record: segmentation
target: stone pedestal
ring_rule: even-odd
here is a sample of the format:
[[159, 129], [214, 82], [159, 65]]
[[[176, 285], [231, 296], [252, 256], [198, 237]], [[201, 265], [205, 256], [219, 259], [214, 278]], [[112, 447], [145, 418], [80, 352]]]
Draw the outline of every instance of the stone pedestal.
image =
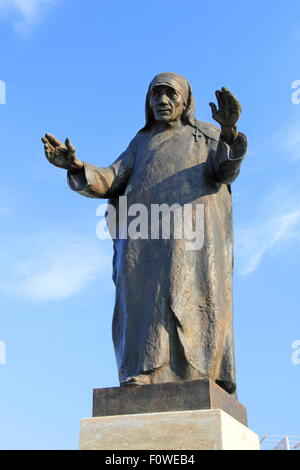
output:
[[208, 380], [193, 380], [140, 386], [134, 385], [94, 390], [93, 399], [93, 417], [81, 420], [80, 443], [80, 449], [123, 450], [188, 450], [221, 449], [259, 449], [258, 436], [247, 428], [247, 416], [245, 407], [238, 402], [234, 396], [230, 395], [212, 381]]
[[81, 420], [80, 445], [80, 450], [213, 450], [259, 450], [259, 443], [258, 436], [242, 424], [220, 409], [213, 410], [198, 410], [122, 415], [90, 418]]

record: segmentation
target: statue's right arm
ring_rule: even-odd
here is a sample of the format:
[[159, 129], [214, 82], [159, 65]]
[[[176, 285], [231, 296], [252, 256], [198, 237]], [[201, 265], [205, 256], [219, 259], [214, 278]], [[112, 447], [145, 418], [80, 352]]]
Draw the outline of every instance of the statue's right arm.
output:
[[132, 171], [133, 164], [135, 156], [135, 145], [133, 140], [128, 147], [113, 164], [107, 167], [98, 167], [83, 161], [83, 167], [77, 171], [69, 170], [67, 175], [68, 179], [68, 183], [71, 189], [85, 196], [93, 198], [114, 198], [123, 194]]
[[123, 194], [125, 188], [131, 172], [130, 155], [124, 152], [113, 164], [107, 167], [98, 167], [83, 161], [83, 167], [79, 170], [69, 170], [67, 175], [68, 183], [71, 189], [86, 197], [97, 198], [113, 198]]
[[49, 162], [58, 167], [68, 170], [68, 182], [71, 189], [85, 196], [95, 198], [113, 198], [123, 194], [127, 184], [130, 174], [131, 174], [136, 151], [135, 139], [132, 140], [128, 147], [114, 163], [107, 167], [98, 167], [82, 161], [77, 158], [75, 149], [67, 138], [64, 145], [50, 134], [46, 134], [42, 139], [45, 150], [45, 154]]

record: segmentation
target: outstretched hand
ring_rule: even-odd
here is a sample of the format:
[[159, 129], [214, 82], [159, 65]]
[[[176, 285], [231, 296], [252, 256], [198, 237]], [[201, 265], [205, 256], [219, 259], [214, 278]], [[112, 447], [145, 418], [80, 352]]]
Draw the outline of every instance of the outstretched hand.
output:
[[242, 109], [240, 103], [230, 91], [224, 87], [220, 91], [218, 90], [215, 92], [218, 104], [218, 109], [215, 103], [209, 103], [212, 111], [212, 115], [213, 119], [217, 121], [221, 126], [222, 136], [229, 144], [236, 138], [238, 134], [236, 124], [240, 116]]
[[68, 137], [63, 145], [60, 141], [50, 134], [45, 134], [45, 136], [41, 139], [44, 144], [45, 155], [49, 162], [58, 167], [73, 171], [81, 169], [83, 166], [83, 162], [82, 162], [76, 158], [75, 149]]

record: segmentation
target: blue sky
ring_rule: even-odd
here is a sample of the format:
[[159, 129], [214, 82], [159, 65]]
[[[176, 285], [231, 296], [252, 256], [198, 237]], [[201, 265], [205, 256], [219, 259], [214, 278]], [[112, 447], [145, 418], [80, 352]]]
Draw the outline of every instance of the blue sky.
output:
[[237, 371], [239, 400], [247, 407], [250, 427], [259, 434], [300, 435], [299, 420], [300, 365], [292, 362], [292, 342], [300, 340], [299, 299], [300, 218], [300, 105], [292, 83], [300, 79], [300, 6], [298, 1], [274, 2], [266, 0], [214, 2], [166, 0], [105, 2], [101, 0], [0, 0], [0, 39], [2, 46], [0, 61], [0, 79], [6, 83], [6, 105], [0, 105], [2, 170], [0, 192], [1, 247], [0, 290], [1, 305], [0, 340], [6, 344], [6, 365], [0, 365], [0, 449], [77, 449], [80, 418], [91, 416], [92, 388], [119, 385], [110, 332], [115, 290], [111, 280], [111, 241], [96, 239], [96, 211], [99, 201], [81, 197], [69, 190], [64, 171], [51, 166], [44, 157], [40, 137], [47, 131], [62, 139], [70, 136], [80, 159], [102, 166], [108, 165], [121, 153], [144, 122], [144, 100], [148, 84], [155, 74], [165, 71], [180, 73], [189, 79], [196, 99], [197, 118], [211, 122], [209, 103], [214, 97], [214, 91], [225, 85], [239, 98], [243, 107], [239, 127], [249, 138], [249, 151], [238, 179], [233, 186], [235, 245], [234, 301]]

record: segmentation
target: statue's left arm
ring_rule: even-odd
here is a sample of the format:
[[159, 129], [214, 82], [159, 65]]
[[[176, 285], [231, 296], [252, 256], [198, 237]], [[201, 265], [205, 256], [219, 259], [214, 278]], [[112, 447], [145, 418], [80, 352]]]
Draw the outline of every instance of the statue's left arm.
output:
[[221, 133], [215, 152], [212, 148], [212, 154], [210, 157], [214, 178], [217, 183], [226, 184], [231, 184], [239, 174], [242, 161], [247, 152], [247, 138], [243, 133], [239, 133], [231, 144], [228, 144], [223, 138]]
[[221, 132], [217, 146], [214, 150], [214, 144], [210, 150], [211, 155], [209, 159], [211, 164], [213, 175], [216, 182], [223, 184], [231, 184], [239, 174], [241, 163], [247, 151], [247, 139], [245, 135], [238, 132], [236, 124], [239, 118], [242, 109], [239, 102], [229, 90], [223, 87], [221, 91], [216, 91], [216, 96], [218, 103], [218, 108], [214, 103], [210, 103], [213, 118], [221, 125]]

